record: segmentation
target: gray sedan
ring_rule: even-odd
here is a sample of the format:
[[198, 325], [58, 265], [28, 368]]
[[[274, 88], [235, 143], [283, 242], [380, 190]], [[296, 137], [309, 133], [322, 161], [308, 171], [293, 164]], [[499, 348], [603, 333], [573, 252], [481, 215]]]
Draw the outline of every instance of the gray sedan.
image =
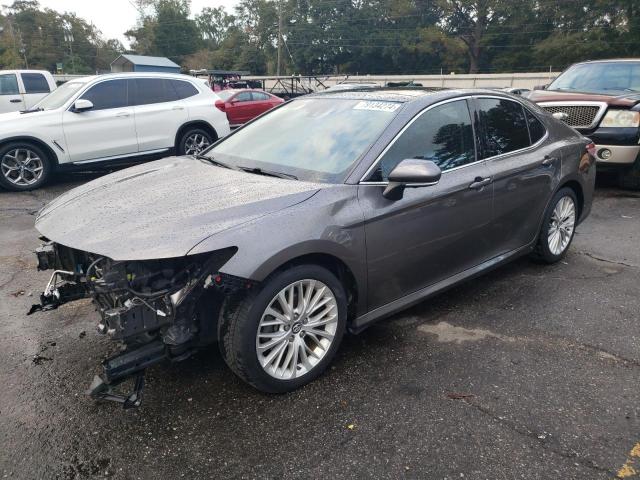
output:
[[[325, 93], [302, 97], [262, 115], [197, 157], [174, 157], [127, 169], [92, 181], [59, 197], [41, 211], [35, 224], [47, 241], [38, 251], [39, 268], [56, 270], [34, 310], [55, 308], [64, 302], [91, 296], [100, 315], [98, 331], [124, 344], [123, 352], [105, 361], [103, 375], [95, 377], [89, 393], [96, 398], [120, 401], [126, 406], [139, 406], [144, 370], [157, 362], [183, 360], [201, 347], [217, 341], [226, 362], [238, 376], [263, 392], [287, 392], [318, 378], [332, 360], [346, 330], [357, 333], [382, 318], [527, 253], [543, 263], [556, 263], [568, 252], [576, 226], [590, 213], [595, 174], [592, 143], [530, 102], [494, 91], [469, 90], [441, 91], [379, 89], [364, 91]], [[122, 394], [115, 386], [130, 377], [136, 377], [134, 392]]]

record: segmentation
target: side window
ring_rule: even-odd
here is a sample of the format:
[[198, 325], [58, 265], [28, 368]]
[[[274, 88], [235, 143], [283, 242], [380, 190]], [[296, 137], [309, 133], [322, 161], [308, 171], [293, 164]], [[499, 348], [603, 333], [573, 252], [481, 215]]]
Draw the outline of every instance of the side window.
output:
[[93, 110], [100, 110], [127, 107], [127, 84], [126, 80], [109, 80], [97, 84], [84, 93], [81, 98], [91, 101], [94, 106]]
[[270, 98], [270, 96], [268, 94], [259, 92], [252, 92], [253, 100], [256, 101], [262, 101], [269, 100]]
[[130, 104], [135, 106], [163, 103], [178, 100], [178, 94], [172, 85], [170, 80], [159, 78], [138, 78], [133, 80], [134, 90], [133, 98]]
[[490, 98], [479, 98], [478, 102], [480, 119], [484, 130], [484, 158], [495, 156], [521, 149], [529, 146], [529, 134], [523, 108], [520, 104], [509, 100]]
[[381, 159], [376, 170], [368, 181], [386, 181], [390, 173], [401, 160], [414, 158], [434, 161], [444, 171], [470, 163], [475, 161], [475, 150], [472, 123], [466, 100], [461, 100], [448, 103], [434, 108], [421, 115], [400, 135]]
[[252, 99], [251, 92], [239, 92], [233, 99], [234, 102], [243, 102], [252, 101]]
[[532, 113], [525, 109], [525, 112], [529, 129], [531, 144], [534, 144], [544, 137], [546, 130], [544, 126]]
[[50, 88], [48, 83], [46, 79], [43, 74], [37, 73], [21, 73], [22, 78], [25, 89], [25, 94], [50, 93]]
[[17, 79], [15, 74], [4, 74], [0, 76], [0, 95], [18, 95], [19, 93]]
[[179, 99], [184, 99], [193, 96], [197, 95], [199, 93], [195, 86], [190, 83], [186, 81], [174, 80], [170, 80], [170, 81], [174, 88], [176, 92]]

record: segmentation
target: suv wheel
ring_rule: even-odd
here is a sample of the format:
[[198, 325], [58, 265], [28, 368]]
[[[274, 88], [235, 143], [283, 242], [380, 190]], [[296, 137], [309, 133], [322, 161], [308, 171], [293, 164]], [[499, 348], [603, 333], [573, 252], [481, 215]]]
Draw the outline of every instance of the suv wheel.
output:
[[534, 255], [534, 258], [548, 264], [556, 263], [564, 257], [572, 241], [575, 232], [575, 228], [577, 221], [578, 204], [575, 192], [569, 188], [561, 188], [554, 196], [545, 214], [543, 223]]
[[0, 148], [0, 185], [8, 190], [19, 191], [26, 191], [38, 188], [46, 182], [51, 172], [51, 162], [47, 154], [39, 147], [33, 144], [24, 142], [12, 142], [5, 145]]
[[339, 280], [329, 271], [317, 265], [299, 265], [275, 274], [263, 283], [260, 289], [247, 295], [240, 299], [230, 300], [224, 306], [219, 324], [219, 339], [222, 356], [233, 371], [242, 379], [261, 391], [272, 393], [280, 393], [290, 391], [309, 383], [323, 373], [335, 355], [345, 330], [347, 306], [345, 291]]
[[207, 148], [214, 142], [210, 133], [200, 128], [194, 128], [192, 129], [188, 129], [182, 136], [178, 144], [178, 155], [195, 155], [200, 153]]

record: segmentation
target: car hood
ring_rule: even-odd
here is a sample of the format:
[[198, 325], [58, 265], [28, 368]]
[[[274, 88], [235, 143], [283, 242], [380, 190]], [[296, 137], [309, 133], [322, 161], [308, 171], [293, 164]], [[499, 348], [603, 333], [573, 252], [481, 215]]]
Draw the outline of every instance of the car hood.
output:
[[629, 108], [640, 103], [640, 94], [636, 93], [631, 93], [623, 95], [608, 95], [588, 93], [578, 92], [572, 92], [553, 90], [536, 90], [529, 93], [526, 98], [536, 103], [553, 102], [566, 102], [581, 101], [602, 102], [611, 106], [624, 107]]
[[217, 167], [209, 162], [191, 157], [172, 157], [130, 168], [105, 176], [65, 193], [43, 208], [36, 219], [36, 228], [47, 238], [63, 245], [118, 260], [138, 260], [176, 257], [186, 255], [198, 243], [213, 235], [304, 201], [312, 196], [324, 185], [264, 176]]

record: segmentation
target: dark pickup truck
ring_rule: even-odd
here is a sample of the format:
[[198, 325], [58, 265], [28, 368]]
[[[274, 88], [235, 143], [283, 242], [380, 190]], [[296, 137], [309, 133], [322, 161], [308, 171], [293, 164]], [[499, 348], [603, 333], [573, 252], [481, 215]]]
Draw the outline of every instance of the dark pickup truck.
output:
[[616, 170], [619, 185], [625, 188], [640, 189], [640, 59], [616, 59], [583, 62], [572, 65], [550, 84], [540, 87], [527, 95], [527, 97], [596, 143], [596, 156], [599, 170]]

